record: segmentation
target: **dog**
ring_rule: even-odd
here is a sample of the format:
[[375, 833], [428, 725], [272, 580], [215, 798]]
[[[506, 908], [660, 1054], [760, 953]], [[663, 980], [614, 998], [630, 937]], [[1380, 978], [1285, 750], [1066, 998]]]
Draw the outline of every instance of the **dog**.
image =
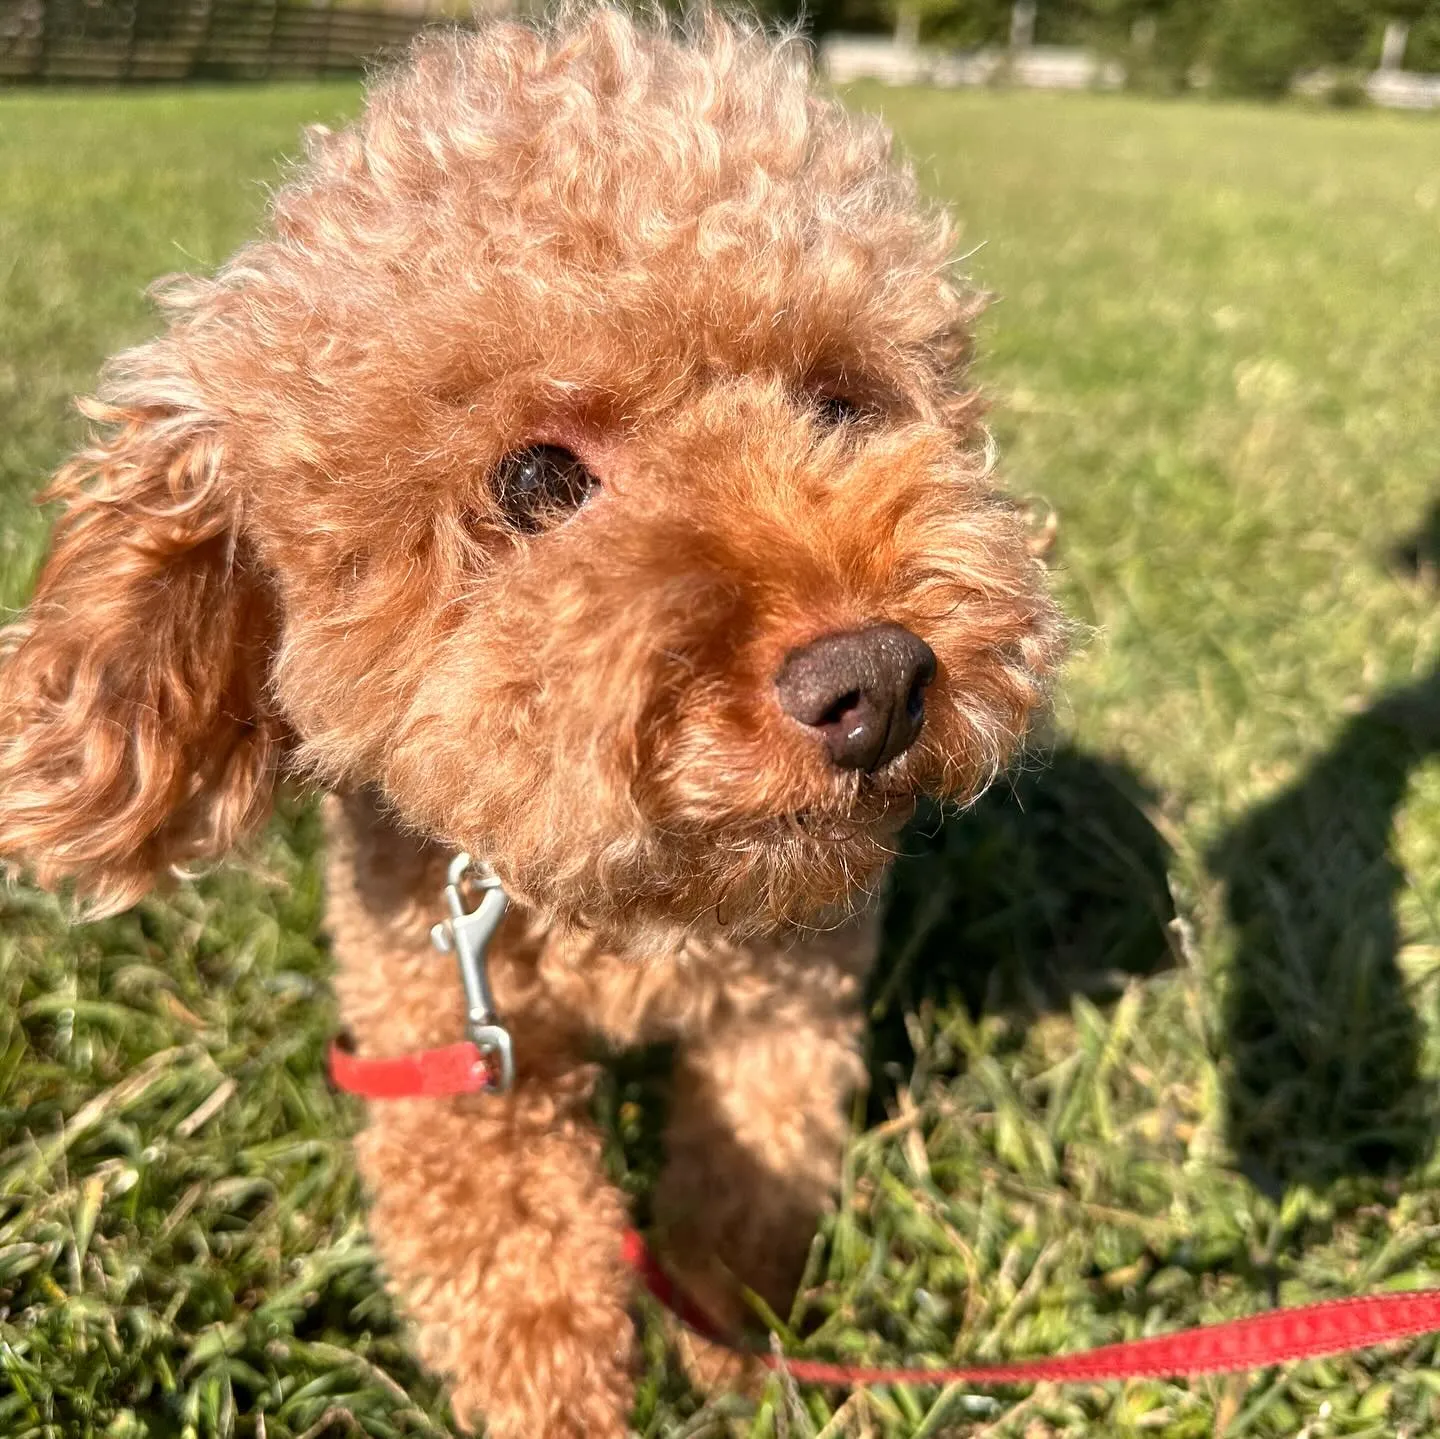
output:
[[429, 934], [451, 900], [450, 948], [478, 893], [502, 883], [511, 905], [482, 958], [480, 1019], [502, 1020], [514, 1071], [471, 1092], [377, 1100], [356, 1143], [376, 1246], [427, 1363], [448, 1377], [457, 1417], [501, 1439], [605, 1439], [625, 1433], [636, 1353], [624, 1199], [606, 1179], [590, 1107], [597, 1047], [671, 1042], [678, 1054], [655, 1217], [666, 1261], [709, 1314], [735, 1316], [739, 1283], [784, 1304], [839, 1168], [848, 1095], [862, 1082], [860, 997], [877, 948], [876, 897], [901, 828], [921, 793], [965, 804], [998, 775], [1046, 703], [1066, 632], [1017, 510], [996, 491], [980, 396], [966, 378], [977, 298], [951, 271], [952, 232], [892, 155], [888, 133], [813, 89], [804, 46], [710, 14], [678, 29], [600, 5], [542, 24], [495, 20], [423, 39], [344, 130], [313, 132], [307, 158], [275, 194], [267, 230], [211, 277], [162, 281], [163, 334], [113, 360], [99, 398], [81, 403], [93, 435], [52, 484], [62, 506], [32, 604], [5, 632], [0, 670], [0, 854], [47, 886], [69, 884], [96, 914], [127, 907], [162, 877], [224, 856], [264, 824], [277, 776], [302, 775], [326, 790], [328, 912], [342, 1015], [361, 1064], [461, 1044], [477, 1012]]

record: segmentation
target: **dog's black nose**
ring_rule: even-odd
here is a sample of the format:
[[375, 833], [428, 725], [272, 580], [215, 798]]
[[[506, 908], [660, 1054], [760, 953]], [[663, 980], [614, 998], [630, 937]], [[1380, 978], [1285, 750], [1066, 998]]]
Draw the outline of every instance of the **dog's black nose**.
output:
[[837, 767], [872, 772], [907, 750], [919, 735], [924, 719], [924, 691], [936, 675], [936, 658], [928, 644], [897, 624], [886, 623], [823, 637], [788, 654], [775, 680], [780, 701], [786, 713], [818, 733]]

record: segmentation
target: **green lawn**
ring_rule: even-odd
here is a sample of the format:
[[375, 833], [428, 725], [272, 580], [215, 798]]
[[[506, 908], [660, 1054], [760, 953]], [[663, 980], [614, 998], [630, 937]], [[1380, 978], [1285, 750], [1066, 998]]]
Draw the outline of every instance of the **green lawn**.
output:
[[[1440, 1254], [1440, 585], [1440, 125], [1419, 118], [1074, 98], [858, 90], [852, 100], [887, 111], [933, 189], [957, 210], [974, 273], [1003, 298], [986, 319], [981, 363], [1012, 485], [1058, 512], [1057, 571], [1067, 606], [1094, 629], [1063, 687], [1050, 761], [914, 848], [895, 884], [889, 968], [875, 992], [874, 1089], [792, 1326], [813, 1354], [879, 1359], [1053, 1352], [1320, 1297], [1427, 1283]], [[345, 1140], [358, 1111], [328, 1093], [320, 1066], [331, 1021], [311, 809], [291, 801], [250, 870], [224, 872], [118, 920], [70, 932], [55, 901], [20, 888], [0, 897], [0, 1427], [4, 1435], [447, 1434], [438, 1386], [418, 1373], [373, 1270]], [[161, 272], [216, 264], [251, 227], [301, 124], [354, 111], [352, 87], [0, 97], [0, 604], [24, 599], [44, 531], [26, 498], [79, 432], [67, 402], [111, 351], [150, 332], [142, 287]], [[654, 1327], [636, 1427], [646, 1435], [1419, 1436], [1440, 1432], [1437, 1341], [1230, 1380], [999, 1392], [878, 1390], [849, 1400], [775, 1384], [758, 1412], [735, 1399], [705, 1406], [667, 1362]], [[601, 1099], [619, 1175], [643, 1191], [658, 1087], [639, 1064], [618, 1074]]]

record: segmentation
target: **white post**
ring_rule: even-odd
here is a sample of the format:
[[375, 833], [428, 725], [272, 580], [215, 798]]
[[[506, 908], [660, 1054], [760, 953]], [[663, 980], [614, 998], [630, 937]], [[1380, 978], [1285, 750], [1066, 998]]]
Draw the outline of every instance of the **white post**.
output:
[[1393, 20], [1387, 23], [1383, 39], [1380, 69], [1388, 71], [1402, 69], [1409, 36], [1409, 24], [1403, 21]]
[[919, 37], [919, 13], [911, 4], [901, 4], [897, 10], [893, 40], [894, 46], [898, 49], [910, 51], [918, 47]]
[[1010, 48], [1017, 51], [1029, 49], [1034, 43], [1035, 26], [1037, 10], [1037, 0], [1014, 0], [1012, 11], [1010, 31]]

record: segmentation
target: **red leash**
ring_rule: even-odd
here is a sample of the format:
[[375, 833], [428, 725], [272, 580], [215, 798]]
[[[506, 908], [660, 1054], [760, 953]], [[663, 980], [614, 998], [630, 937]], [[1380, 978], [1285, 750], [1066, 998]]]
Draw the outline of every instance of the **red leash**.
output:
[[[1440, 1330], [1440, 1288], [1334, 1300], [1099, 1348], [1063, 1357], [940, 1368], [856, 1366], [755, 1352], [756, 1361], [802, 1382], [844, 1387], [883, 1384], [1003, 1384], [1089, 1381], [1192, 1376], [1256, 1369], [1292, 1361], [1338, 1354]], [[479, 1093], [496, 1087], [496, 1063], [471, 1043], [465, 1042], [391, 1059], [365, 1059], [333, 1044], [330, 1054], [331, 1076], [338, 1088], [375, 1100]], [[639, 1233], [630, 1229], [624, 1236], [624, 1257], [651, 1295], [701, 1337], [733, 1349], [734, 1344], [663, 1270]]]
[[[1105, 1346], [1069, 1356], [938, 1368], [858, 1366], [757, 1353], [753, 1356], [769, 1369], [782, 1370], [800, 1382], [840, 1386], [904, 1384], [1081, 1382], [1204, 1375], [1263, 1368], [1290, 1361], [1332, 1355], [1440, 1330], [1440, 1293], [1440, 1289], [1333, 1300], [1159, 1336]], [[627, 1231], [623, 1253], [653, 1296], [702, 1337], [732, 1348], [730, 1342], [687, 1298], [660, 1267], [638, 1232]]]

